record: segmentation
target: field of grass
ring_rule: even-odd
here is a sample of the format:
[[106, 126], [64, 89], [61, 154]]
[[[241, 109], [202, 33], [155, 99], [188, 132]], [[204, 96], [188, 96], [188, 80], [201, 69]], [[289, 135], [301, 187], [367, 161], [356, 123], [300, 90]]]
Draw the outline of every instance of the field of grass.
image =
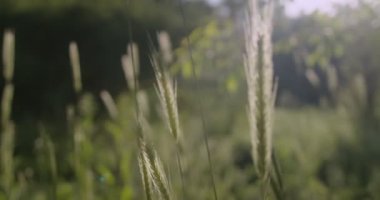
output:
[[[180, 199], [223, 200], [268, 199], [320, 200], [379, 199], [380, 173], [378, 124], [379, 118], [375, 91], [361, 74], [356, 74], [353, 82], [342, 86], [338, 85], [336, 69], [331, 66], [325, 73], [325, 88], [321, 89], [320, 81], [316, 71], [305, 70], [305, 79], [314, 89], [327, 90], [314, 105], [296, 101], [283, 103], [277, 96], [278, 85], [273, 64], [272, 29], [274, 5], [273, 0], [264, 3], [253, 0], [248, 3], [247, 19], [244, 25], [245, 47], [241, 69], [234, 69], [234, 74], [222, 75], [211, 70], [203, 74], [199, 72], [192, 53], [191, 34], [178, 50], [173, 52], [169, 35], [165, 32], [157, 32], [157, 42], [151, 42], [150, 61], [154, 77], [149, 83], [141, 84], [139, 47], [131, 41], [121, 59], [126, 88], [115, 95], [104, 89], [97, 94], [86, 92], [79, 47], [75, 41], [68, 44], [68, 55], [71, 67], [71, 91], [74, 99], [64, 106], [66, 113], [58, 119], [41, 121], [37, 125], [13, 118], [15, 86], [13, 82], [15, 65], [15, 37], [13, 31], [5, 30], [2, 54], [4, 87], [1, 101], [0, 182], [0, 200], [95, 200], [118, 199], [123, 200], [158, 199], [171, 200]], [[186, 77], [177, 74], [180, 70], [172, 68], [185, 64]], [[211, 22], [205, 32], [218, 32], [218, 26]], [[201, 61], [203, 49], [194, 56]], [[28, 136], [19, 133], [34, 133]]]

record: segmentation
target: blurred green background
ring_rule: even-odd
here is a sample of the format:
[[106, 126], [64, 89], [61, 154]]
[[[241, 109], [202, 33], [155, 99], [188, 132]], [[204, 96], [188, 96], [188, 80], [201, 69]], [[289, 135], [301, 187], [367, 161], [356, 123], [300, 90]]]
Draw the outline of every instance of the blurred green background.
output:
[[[72, 133], [67, 115], [68, 105], [76, 105], [81, 112], [81, 121], [87, 134], [85, 152], [85, 157], [94, 175], [90, 184], [96, 199], [143, 199], [136, 156], [136, 126], [134, 118], [134, 101], [123, 74], [121, 58], [131, 40], [138, 44], [140, 59], [140, 87], [146, 91], [150, 138], [161, 156], [175, 191], [180, 190], [179, 181], [173, 157], [172, 141], [167, 136], [167, 131], [157, 108], [159, 103], [154, 87], [154, 74], [150, 62], [151, 46], [157, 46], [156, 35], [158, 31], [167, 31], [171, 36], [175, 60], [170, 70], [177, 81], [180, 122], [183, 126], [185, 146], [183, 157], [188, 199], [212, 199], [206, 153], [203, 148], [202, 131], [209, 133], [212, 159], [215, 168], [217, 189], [221, 199], [257, 199], [257, 179], [252, 164], [248, 122], [246, 113], [247, 101], [243, 67], [245, 0], [226, 0], [213, 4], [207, 1], [197, 0], [184, 1], [182, 14], [178, 0], [0, 0], [0, 36], [7, 29], [14, 30], [16, 39], [14, 84], [15, 88], [12, 117], [16, 127], [14, 158], [14, 178], [12, 199], [80, 199], [73, 166]], [[380, 101], [379, 97], [380, 77], [380, 5], [377, 0], [359, 0], [355, 6], [337, 5], [334, 13], [316, 12], [289, 17], [286, 13], [287, 1], [278, 1], [275, 10], [273, 41], [275, 74], [278, 79], [278, 88], [274, 129], [274, 146], [283, 173], [286, 196], [290, 199], [380, 199]], [[77, 41], [80, 54], [83, 85], [85, 94], [79, 101], [73, 91], [68, 47], [71, 41]], [[115, 100], [119, 114], [114, 119], [109, 116], [98, 94], [106, 89]], [[51, 175], [50, 142], [54, 144], [54, 154], [56, 158], [56, 177]], [[186, 37], [190, 40], [190, 47], [199, 79], [193, 78]], [[198, 101], [200, 97], [207, 127], [202, 130]], [[199, 90], [194, 89], [195, 81], [201, 86]], [[185, 14], [186, 24], [181, 18]], [[1, 80], [0, 89], [5, 81]]]

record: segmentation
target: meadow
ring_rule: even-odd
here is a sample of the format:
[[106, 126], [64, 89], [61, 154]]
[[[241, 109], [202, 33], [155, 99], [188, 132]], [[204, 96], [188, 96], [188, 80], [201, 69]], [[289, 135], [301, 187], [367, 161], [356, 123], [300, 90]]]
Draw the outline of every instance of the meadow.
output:
[[[0, 168], [0, 200], [4, 200], [131, 199], [278, 199], [332, 199], [380, 199], [380, 167], [379, 127], [380, 116], [378, 90], [380, 34], [380, 5], [374, 1], [360, 1], [356, 7], [338, 6], [335, 16], [316, 12], [293, 18], [286, 17], [284, 11], [285, 3], [249, 1], [224, 2], [215, 7], [196, 2], [177, 4], [171, 1], [156, 7], [156, 3], [146, 0], [129, 4], [124, 12], [121, 7], [122, 3], [116, 0], [111, 4], [62, 3], [33, 5], [20, 1], [6, 1], [0, 24], [3, 31], [2, 54]], [[62, 29], [45, 21], [44, 29], [27, 32], [29, 24], [48, 19], [35, 14], [40, 10], [50, 10], [51, 22], [60, 21]], [[57, 36], [45, 35], [43, 30], [62, 30], [68, 34], [53, 44]], [[28, 40], [25, 33], [35, 33], [35, 38]], [[77, 17], [80, 21], [70, 21], [70, 13]], [[143, 7], [153, 12], [144, 17]], [[37, 16], [26, 23], [26, 16]], [[92, 22], [87, 16], [98, 16]], [[83, 31], [90, 27], [94, 34]], [[204, 14], [211, 9], [214, 15]], [[41, 43], [43, 36], [48, 42]]]

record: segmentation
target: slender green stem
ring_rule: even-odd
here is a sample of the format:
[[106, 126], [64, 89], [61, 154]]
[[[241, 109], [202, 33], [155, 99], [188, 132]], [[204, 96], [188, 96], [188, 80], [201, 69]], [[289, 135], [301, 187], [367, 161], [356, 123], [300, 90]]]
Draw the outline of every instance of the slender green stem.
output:
[[278, 162], [277, 157], [275, 154], [274, 150], [273, 149], [272, 158], [272, 164], [274, 171], [275, 176], [279, 187], [280, 191], [283, 191], [283, 182], [281, 172], [280, 166]]
[[178, 142], [176, 146], [177, 147], [176, 150], [177, 163], [179, 170], [180, 177], [181, 179], [181, 183], [182, 189], [183, 199], [186, 199], [186, 192], [185, 187], [184, 176], [182, 164], [181, 159], [179, 151], [180, 152], [179, 148], [180, 149]]
[[271, 174], [270, 179], [270, 185], [273, 191], [274, 195], [275, 195], [277, 200], [282, 200], [284, 199], [283, 196], [281, 189], [273, 176]]
[[[203, 110], [203, 106], [202, 102], [199, 97], [198, 99], [197, 97], [199, 107], [199, 111], [202, 125], [203, 133], [203, 137], [207, 154], [207, 158], [210, 172], [210, 179], [212, 184], [213, 190], [214, 200], [218, 200], [218, 198], [215, 180], [214, 173], [213, 165], [211, 159], [211, 155], [210, 151], [208, 135], [206, 131], [206, 123]], [[186, 43], [187, 41], [189, 55], [192, 68], [192, 74], [194, 78], [198, 79], [196, 72], [195, 66], [195, 62], [193, 56], [192, 50], [190, 44], [190, 39], [187, 35], [186, 38]], [[180, 11], [184, 27], [186, 28], [187, 26], [187, 22], [185, 14], [183, 2], [182, 0], [178, 0], [179, 4]], [[199, 85], [198, 80], [196, 80], [195, 83], [195, 90], [197, 91], [201, 90]]]

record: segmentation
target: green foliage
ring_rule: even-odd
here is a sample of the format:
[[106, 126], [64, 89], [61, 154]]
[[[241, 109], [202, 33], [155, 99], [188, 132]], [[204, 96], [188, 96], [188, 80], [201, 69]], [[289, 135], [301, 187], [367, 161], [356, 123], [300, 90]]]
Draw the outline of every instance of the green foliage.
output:
[[190, 47], [184, 39], [181, 43], [180, 47], [175, 50], [175, 57], [177, 58], [171, 70], [176, 74], [180, 74], [184, 79], [191, 79], [192, 75], [192, 65], [188, 49], [191, 48], [197, 76], [202, 80], [211, 80], [222, 89], [226, 89], [231, 93], [236, 92], [240, 84], [241, 70], [243, 65], [242, 58], [242, 41], [236, 39], [237, 31], [230, 20], [224, 21], [220, 21], [214, 20], [203, 26], [196, 29], [189, 35]]

